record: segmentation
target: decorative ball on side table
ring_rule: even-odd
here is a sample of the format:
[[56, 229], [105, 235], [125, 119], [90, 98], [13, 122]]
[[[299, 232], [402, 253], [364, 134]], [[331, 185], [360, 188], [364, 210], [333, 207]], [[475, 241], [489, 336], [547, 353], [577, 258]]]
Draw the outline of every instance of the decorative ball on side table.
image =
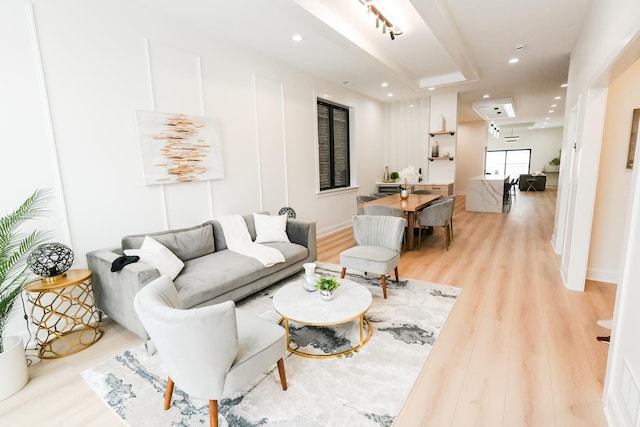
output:
[[61, 243], [45, 243], [35, 248], [29, 255], [27, 259], [27, 264], [31, 271], [47, 280], [54, 280], [70, 269], [73, 263], [74, 257], [73, 251], [67, 246]]

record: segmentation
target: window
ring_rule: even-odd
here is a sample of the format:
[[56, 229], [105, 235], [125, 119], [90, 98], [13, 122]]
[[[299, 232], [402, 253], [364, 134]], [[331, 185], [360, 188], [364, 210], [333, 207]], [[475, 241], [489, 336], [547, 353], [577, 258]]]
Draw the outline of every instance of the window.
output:
[[339, 188], [350, 187], [350, 179], [349, 130], [349, 109], [318, 100], [317, 105], [319, 160], [319, 179], [321, 191]]
[[509, 150], [487, 151], [485, 161], [485, 172], [487, 173], [494, 174], [497, 170], [499, 175], [509, 175], [512, 177], [516, 177], [522, 174], [528, 174], [530, 170], [531, 149], [520, 149], [518, 150]]

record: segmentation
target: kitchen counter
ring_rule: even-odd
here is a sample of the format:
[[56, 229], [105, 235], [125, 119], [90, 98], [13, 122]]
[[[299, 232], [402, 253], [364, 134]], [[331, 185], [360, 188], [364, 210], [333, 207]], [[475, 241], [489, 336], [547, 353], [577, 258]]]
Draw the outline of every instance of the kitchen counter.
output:
[[467, 183], [466, 198], [466, 211], [502, 213], [503, 201], [504, 183], [509, 180], [509, 176], [499, 175], [481, 175], [469, 179]]

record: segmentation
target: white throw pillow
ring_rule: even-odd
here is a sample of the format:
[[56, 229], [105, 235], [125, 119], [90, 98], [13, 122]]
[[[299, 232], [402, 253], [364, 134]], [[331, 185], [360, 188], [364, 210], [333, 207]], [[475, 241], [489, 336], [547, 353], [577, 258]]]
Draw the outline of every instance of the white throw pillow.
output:
[[129, 249], [124, 251], [127, 256], [135, 255], [139, 256], [141, 262], [148, 264], [158, 269], [161, 275], [169, 275], [173, 281], [183, 268], [184, 264], [176, 255], [163, 245], [151, 237], [150, 236], [146, 236], [140, 249]]
[[268, 215], [257, 214], [253, 214], [256, 232], [256, 236], [255, 243], [278, 242], [290, 242], [290, 241], [286, 233], [287, 215], [272, 216]]

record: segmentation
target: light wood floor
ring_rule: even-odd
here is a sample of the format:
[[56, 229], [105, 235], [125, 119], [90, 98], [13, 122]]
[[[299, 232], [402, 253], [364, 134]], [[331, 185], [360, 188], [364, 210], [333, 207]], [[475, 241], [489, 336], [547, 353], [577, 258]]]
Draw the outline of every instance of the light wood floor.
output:
[[[607, 331], [597, 326], [596, 320], [612, 318], [615, 285], [589, 282], [584, 293], [565, 290], [561, 284], [558, 256], [553, 253], [550, 243], [556, 192], [548, 191], [535, 193], [519, 193], [510, 213], [496, 214], [469, 213], [464, 210], [464, 196], [457, 197], [454, 225], [454, 239], [448, 251], [444, 249], [443, 229], [439, 229], [426, 239], [420, 251], [403, 252], [399, 269], [401, 276], [461, 287], [463, 291], [394, 426], [543, 426], [606, 426], [601, 400], [608, 346], [595, 340], [597, 335], [606, 335]], [[104, 325], [105, 335], [97, 344], [75, 355], [56, 360], [45, 360], [30, 368], [30, 381], [24, 389], [0, 404], [0, 426], [107, 426], [122, 425], [119, 420], [80, 378], [80, 372], [140, 342], [138, 338], [107, 319]], [[355, 244], [349, 229], [318, 240], [319, 260], [338, 263], [340, 251]]]

